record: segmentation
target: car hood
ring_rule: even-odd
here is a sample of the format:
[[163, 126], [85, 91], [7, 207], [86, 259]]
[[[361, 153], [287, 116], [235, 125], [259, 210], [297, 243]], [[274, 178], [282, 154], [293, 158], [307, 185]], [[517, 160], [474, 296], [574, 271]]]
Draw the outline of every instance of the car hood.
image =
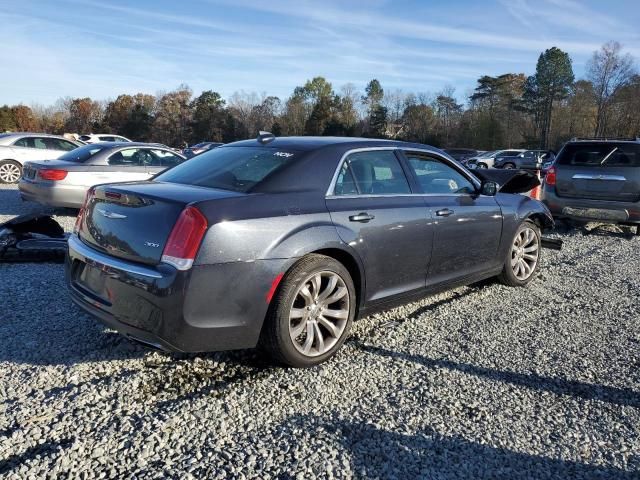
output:
[[473, 174], [482, 182], [492, 181], [498, 184], [498, 191], [504, 193], [526, 193], [535, 187], [540, 185], [540, 180], [536, 174], [532, 172], [521, 170], [509, 170], [487, 169], [481, 170], [473, 170]]

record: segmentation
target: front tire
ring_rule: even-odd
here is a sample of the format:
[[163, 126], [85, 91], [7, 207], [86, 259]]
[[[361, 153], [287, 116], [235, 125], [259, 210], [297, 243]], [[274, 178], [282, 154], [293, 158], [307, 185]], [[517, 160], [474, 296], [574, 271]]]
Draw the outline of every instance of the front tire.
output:
[[515, 164], [511, 163], [507, 163], [502, 167], [505, 169], [516, 169]]
[[534, 223], [527, 220], [521, 224], [517, 230], [508, 253], [501, 273], [498, 278], [503, 283], [508, 286], [521, 287], [525, 286], [537, 277], [541, 258], [541, 237], [540, 228]]
[[261, 337], [261, 344], [276, 361], [294, 367], [310, 367], [321, 363], [333, 356], [345, 341], [355, 314], [356, 298], [354, 283], [347, 269], [333, 258], [317, 254], [311, 254], [304, 257], [292, 267], [283, 279], [270, 306]]
[[21, 164], [15, 161], [11, 160], [4, 160], [0, 162], [0, 183], [5, 184], [13, 184], [18, 182], [22, 174], [22, 168]]
[[487, 164], [483, 163], [478, 163], [477, 166], [477, 168], [482, 169], [486, 169], [488, 168]]

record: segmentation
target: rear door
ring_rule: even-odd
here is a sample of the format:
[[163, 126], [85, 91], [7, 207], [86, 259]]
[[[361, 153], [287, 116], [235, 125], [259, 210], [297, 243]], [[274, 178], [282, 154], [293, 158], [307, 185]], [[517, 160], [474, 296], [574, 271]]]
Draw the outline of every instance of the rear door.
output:
[[424, 287], [426, 273], [432, 246], [433, 229], [428, 211], [421, 196], [413, 193], [401, 164], [393, 149], [360, 150], [349, 154], [341, 165], [333, 191], [326, 197], [326, 204], [341, 239], [356, 251], [364, 263], [366, 279], [366, 301], [373, 301]]
[[404, 151], [408, 164], [423, 192], [423, 197], [435, 226], [432, 255], [426, 280], [427, 286], [446, 283], [494, 268], [498, 265], [497, 254], [502, 232], [502, 212], [494, 197], [479, 195], [478, 191], [479, 185], [462, 170], [448, 160], [421, 152]]
[[640, 200], [640, 143], [628, 142], [609, 142], [605, 143], [589, 142], [567, 144], [560, 153], [555, 161], [556, 171], [556, 192], [558, 196], [626, 202], [636, 202]]

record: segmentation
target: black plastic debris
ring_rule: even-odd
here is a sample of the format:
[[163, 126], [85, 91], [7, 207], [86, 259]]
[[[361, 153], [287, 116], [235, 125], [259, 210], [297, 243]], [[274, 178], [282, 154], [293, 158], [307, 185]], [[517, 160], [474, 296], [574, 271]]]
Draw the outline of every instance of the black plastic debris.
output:
[[65, 234], [64, 229], [49, 215], [29, 214], [16, 217], [0, 225], [0, 263], [15, 262], [55, 262], [60, 263], [64, 261], [67, 244], [68, 234]]
[[515, 194], [528, 192], [535, 187], [540, 185], [540, 181], [536, 173], [530, 171], [510, 169], [476, 169], [471, 172], [483, 182], [490, 181], [494, 182], [498, 184], [498, 191], [505, 193], [510, 193]]

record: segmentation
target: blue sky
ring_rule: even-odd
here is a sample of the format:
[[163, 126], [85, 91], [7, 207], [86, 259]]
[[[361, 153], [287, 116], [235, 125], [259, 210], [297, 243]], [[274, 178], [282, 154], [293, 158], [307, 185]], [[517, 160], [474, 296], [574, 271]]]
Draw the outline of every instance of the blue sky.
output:
[[317, 75], [325, 76], [337, 89], [349, 81], [362, 90], [370, 78], [378, 78], [385, 89], [435, 93], [448, 84], [456, 88], [456, 97], [465, 98], [480, 75], [510, 72], [532, 74], [539, 52], [554, 45], [571, 53], [576, 74], [582, 76], [586, 60], [604, 41], [619, 40], [628, 52], [640, 59], [640, 0], [495, 0], [491, 1], [345, 0], [171, 0], [106, 1], [96, 0], [0, 0], [0, 103], [52, 104], [57, 98], [67, 96], [106, 99], [125, 93], [168, 91], [185, 82], [197, 93], [206, 89], [216, 90], [226, 98], [239, 89], [287, 97], [294, 87]]

